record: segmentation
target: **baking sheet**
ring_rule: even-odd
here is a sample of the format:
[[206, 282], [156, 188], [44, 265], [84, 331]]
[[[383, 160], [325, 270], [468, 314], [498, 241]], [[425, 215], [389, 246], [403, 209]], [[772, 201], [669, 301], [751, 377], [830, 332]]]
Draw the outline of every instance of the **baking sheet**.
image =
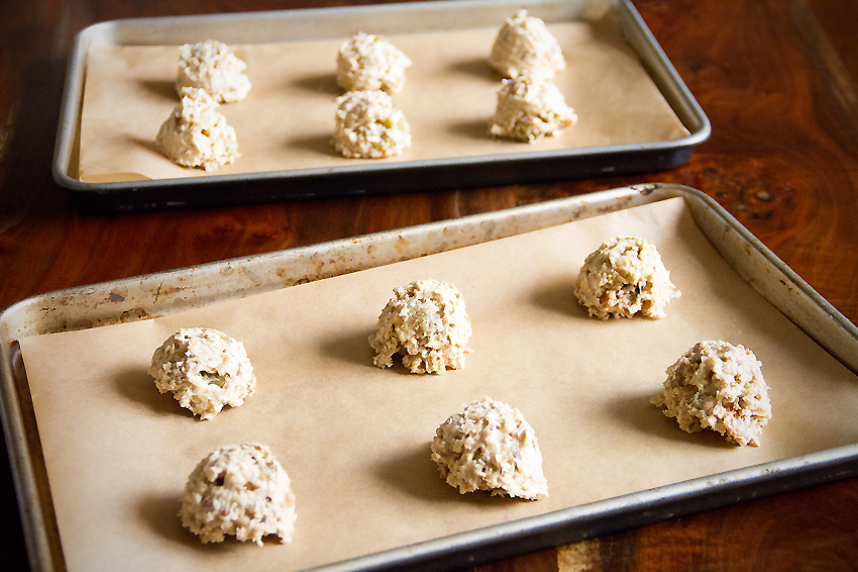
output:
[[385, 36], [413, 60], [404, 89], [392, 97], [412, 126], [413, 146], [401, 155], [383, 160], [346, 159], [336, 154], [331, 143], [337, 96], [343, 92], [336, 85], [336, 56], [345, 37], [320, 41], [232, 46], [236, 55], [248, 64], [247, 74], [253, 86], [246, 100], [218, 108], [236, 130], [241, 157], [232, 164], [210, 172], [175, 165], [154, 146], [155, 134], [178, 102], [174, 86], [178, 57], [178, 46], [120, 46], [95, 48], [89, 52], [81, 122], [80, 181], [98, 183], [146, 179], [161, 179], [305, 169], [325, 169], [371, 163], [396, 163], [633, 144], [680, 140], [689, 134], [623, 38], [612, 11], [597, 21], [561, 22], [547, 25], [563, 49], [568, 66], [553, 79], [578, 115], [578, 124], [531, 145], [494, 138], [488, 133], [488, 122], [494, 111], [502, 77], [488, 66], [487, 57], [500, 25], [477, 29]]
[[[120, 566], [227, 569], [237, 565], [261, 568], [300, 569], [670, 483], [857, 442], [858, 430], [851, 421], [858, 402], [856, 378], [769, 304], [726, 264], [696, 227], [680, 198], [476, 246], [295, 287], [158, 319], [20, 340], [68, 569], [111, 569]], [[188, 472], [212, 447], [250, 439], [268, 443], [289, 472], [298, 497], [298, 521], [293, 544], [202, 546], [177, 523], [178, 498]], [[744, 344], [756, 351], [771, 389], [774, 413], [759, 449], [737, 449], [714, 435], [686, 435], [647, 402], [663, 381], [665, 368], [697, 340], [716, 338]], [[551, 498], [534, 503], [458, 493], [441, 481], [427, 455], [434, 428], [463, 405], [486, 394], [519, 407], [538, 433]], [[475, 329], [466, 369], [429, 377], [373, 368], [366, 338], [393, 287], [419, 277], [444, 279], [462, 289]], [[152, 351], [176, 328], [190, 325], [217, 327], [244, 341], [259, 379], [258, 393], [237, 409], [225, 411], [210, 422], [196, 422], [167, 396], [158, 395], [145, 372]], [[589, 319], [571, 296], [570, 286], [585, 255], [604, 240], [618, 234], [636, 234], [656, 243], [683, 296], [669, 305], [667, 319], [601, 322]]]

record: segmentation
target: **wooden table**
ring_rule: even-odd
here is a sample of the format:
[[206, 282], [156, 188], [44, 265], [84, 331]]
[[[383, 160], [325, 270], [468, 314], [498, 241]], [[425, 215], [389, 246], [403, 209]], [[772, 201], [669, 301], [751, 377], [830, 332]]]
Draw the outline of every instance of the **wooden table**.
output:
[[[673, 171], [628, 177], [438, 192], [289, 202], [240, 207], [108, 216], [87, 215], [51, 178], [51, 163], [66, 62], [75, 32], [94, 22], [120, 18], [323, 6], [321, 0], [272, 1], [185, 0], [134, 2], [107, 0], [34, 0], [4, 3], [0, 25], [0, 307], [46, 291], [170, 269], [520, 205], [641, 182], [677, 182], [698, 188], [716, 199], [847, 318], [858, 322], [858, 17], [858, 2], [837, 0], [639, 0], [634, 3], [712, 122], [712, 138], [698, 148], [688, 164]], [[657, 524], [481, 567], [486, 570], [711, 570], [858, 569], [858, 478]], [[26, 569], [27, 561], [6, 454], [0, 472], [0, 569]], [[338, 0], [337, 5], [361, 2]]]

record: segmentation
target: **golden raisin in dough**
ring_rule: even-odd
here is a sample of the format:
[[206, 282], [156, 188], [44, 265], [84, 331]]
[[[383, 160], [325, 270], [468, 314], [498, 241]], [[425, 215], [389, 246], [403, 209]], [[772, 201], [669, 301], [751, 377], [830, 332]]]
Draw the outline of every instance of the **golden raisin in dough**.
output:
[[374, 359], [375, 365], [384, 368], [393, 366], [392, 357], [398, 353], [402, 355], [403, 364], [413, 373], [429, 373], [444, 374], [447, 368], [458, 369], [464, 367], [466, 345], [472, 333], [470, 321], [460, 291], [446, 283], [433, 280], [418, 280], [406, 286], [394, 288], [394, 296], [387, 304], [379, 316], [376, 331], [369, 339], [370, 345], [377, 353]]
[[740, 445], [759, 446], [762, 429], [771, 418], [772, 412], [767, 387], [761, 371], [761, 364], [753, 353], [741, 345], [736, 346], [724, 341], [700, 341], [668, 368], [663, 388], [650, 402], [662, 409], [666, 416], [676, 418], [680, 428], [689, 433], [710, 429], [718, 432], [730, 442]]
[[497, 95], [496, 111], [490, 122], [490, 131], [493, 135], [530, 143], [537, 141], [543, 137], [556, 135], [559, 131], [577, 122], [577, 116], [574, 111], [566, 105], [563, 95], [551, 81], [543, 78], [518, 77], [510, 80], [505, 80]]
[[411, 60], [382, 36], [360, 32], [342, 44], [337, 56], [337, 81], [339, 86], [347, 91], [370, 90], [383, 90], [389, 93], [399, 92], [404, 86], [406, 69], [412, 66]]
[[566, 64], [559, 44], [541, 19], [527, 15], [526, 10], [522, 9], [506, 20], [499, 32], [493, 45], [489, 58], [489, 64], [507, 77], [514, 78], [520, 76], [541, 76], [549, 78], [565, 68]]
[[161, 393], [172, 392], [180, 404], [205, 420], [211, 419], [227, 405], [238, 407], [243, 403], [245, 398], [253, 393], [256, 383], [252, 367], [242, 343], [215, 329], [203, 328], [180, 329], [171, 336], [154, 352], [149, 372]]
[[263, 536], [276, 535], [285, 543], [290, 543], [296, 518], [295, 499], [288, 475], [267, 446], [250, 442], [239, 445], [228, 445], [214, 450], [199, 463], [189, 476], [181, 500], [180, 516], [182, 525], [198, 536], [203, 543], [222, 542], [226, 535], [232, 535], [241, 541], [252, 541], [261, 547]]
[[661, 318], [665, 316], [664, 308], [673, 299], [682, 294], [672, 283], [659, 254], [653, 245], [642, 239], [633, 237], [614, 238], [603, 244], [586, 258], [574, 285], [574, 293], [581, 304], [587, 307], [590, 315], [604, 320], [614, 317], [630, 318], [638, 312], [649, 318]]
[[544, 476], [542, 466], [543, 461], [534, 430], [519, 410], [507, 404], [487, 398], [468, 404], [462, 413], [452, 415], [437, 430], [431, 446], [431, 457], [438, 465], [441, 476], [462, 494], [478, 490], [490, 491], [492, 495], [504, 495], [534, 500], [548, 497], [547, 481]]
[[334, 145], [336, 150], [344, 156], [349, 158], [380, 159], [398, 155], [411, 146], [411, 133], [410, 126], [402, 112], [394, 106], [393, 101], [387, 93], [378, 90], [374, 91], [351, 91], [337, 99], [338, 108], [336, 112], [335, 121]]
[[176, 106], [168, 119], [162, 124], [156, 137], [156, 146], [162, 154], [181, 166], [213, 170], [233, 162], [239, 156], [235, 131], [227, 122], [224, 116], [217, 110], [218, 104], [201, 89], [185, 88], [181, 91], [181, 103]]
[[251, 83], [243, 72], [247, 67], [245, 63], [234, 55], [224, 43], [213, 40], [198, 43], [182, 45], [179, 49], [179, 65], [175, 89], [181, 94], [182, 89], [187, 87], [202, 89], [218, 103], [230, 103], [244, 100], [251, 88]]

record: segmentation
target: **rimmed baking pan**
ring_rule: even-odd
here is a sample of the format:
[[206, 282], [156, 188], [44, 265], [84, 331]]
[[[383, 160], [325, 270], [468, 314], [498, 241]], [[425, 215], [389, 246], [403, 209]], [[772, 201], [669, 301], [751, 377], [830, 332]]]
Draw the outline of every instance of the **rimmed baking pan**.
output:
[[[842, 422], [855, 412], [857, 329], [704, 193], [679, 185], [636, 186], [284, 251], [44, 294], [15, 304], [1, 314], [3, 418], [30, 549], [36, 569], [109, 569], [121, 560], [143, 566], [215, 569], [253, 562], [257, 568], [359, 570], [405, 566], [436, 569], [458, 567], [855, 475], [858, 452], [854, 424]], [[187, 473], [209, 448], [229, 440], [268, 441], [294, 481], [299, 517], [292, 545], [202, 545], [178, 524], [177, 503]], [[686, 434], [648, 402], [671, 362], [697, 340], [719, 337], [751, 347], [763, 364], [775, 411], [759, 448], [735, 448], [715, 434]], [[428, 444], [436, 426], [463, 404], [484, 394], [514, 403], [536, 430], [544, 456], [550, 498], [532, 503], [477, 494], [461, 495], [441, 481], [428, 458]], [[475, 332], [465, 368], [436, 377], [374, 368], [366, 338], [391, 288], [411, 277], [433, 277], [453, 282], [465, 295]], [[196, 421], [155, 390], [145, 372], [153, 347], [179, 325], [215, 326], [243, 339], [254, 362], [259, 395], [209, 421]], [[575, 303], [569, 287], [585, 254], [607, 236], [630, 232], [655, 241], [681, 293], [661, 320], [594, 321]]]
[[[486, 186], [664, 170], [681, 165], [710, 134], [709, 121], [630, 2], [594, 0], [488, 2], [471, 0], [202, 16], [121, 20], [95, 24], [79, 33], [70, 58], [54, 160], [54, 178], [87, 206], [108, 211], [269, 201], [286, 198]], [[177, 101], [168, 84], [175, 75], [174, 46], [211, 38], [223, 40], [251, 58], [249, 72], [255, 83], [247, 101], [220, 108], [231, 122], [235, 119], [242, 157], [234, 164], [212, 172], [176, 168], [154, 150], [154, 134]], [[333, 79], [336, 51], [341, 41], [360, 30], [383, 34], [408, 48], [415, 63], [409, 71], [410, 84], [394, 98], [411, 119], [414, 144], [402, 157], [379, 161], [347, 160], [335, 157], [330, 145], [337, 88]], [[579, 117], [578, 123], [559, 136], [530, 145], [491, 140], [487, 127], [500, 81], [484, 61], [499, 26], [521, 6], [565, 36], [567, 67], [556, 78]], [[161, 46], [169, 50], [162, 66], [149, 75], [120, 60], [115, 75], [108, 69], [97, 82], [92, 71], [93, 55], [118, 50], [132, 51]], [[285, 49], [282, 67], [271, 73], [262, 63], [273, 45]], [[647, 114], [664, 111], [677, 123], [649, 131]], [[124, 126], [130, 117], [138, 117], [151, 104], [153, 116], [141, 126]], [[139, 157], [143, 165], [123, 165], [129, 157]], [[147, 52], [130, 62], [155, 60]], [[96, 93], [104, 84], [116, 89]], [[462, 92], [454, 102], [449, 95]]]

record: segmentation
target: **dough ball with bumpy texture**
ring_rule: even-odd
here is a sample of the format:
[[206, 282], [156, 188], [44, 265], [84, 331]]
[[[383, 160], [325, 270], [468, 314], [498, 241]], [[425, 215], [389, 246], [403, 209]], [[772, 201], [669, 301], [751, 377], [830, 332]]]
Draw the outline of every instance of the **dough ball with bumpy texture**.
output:
[[183, 525], [199, 537], [203, 543], [222, 542], [227, 534], [241, 541], [252, 541], [261, 547], [263, 536], [276, 535], [285, 543], [291, 542], [296, 517], [295, 498], [288, 475], [267, 446], [250, 442], [239, 445], [228, 445], [214, 450], [199, 463], [189, 476], [181, 500], [180, 518]]
[[242, 343], [217, 330], [208, 328], [190, 328], [180, 330], [171, 336], [154, 352], [149, 371], [161, 393], [171, 392], [180, 404], [205, 420], [211, 419], [227, 405], [238, 408], [255, 389], [256, 381], [251, 364]]
[[213, 40], [198, 43], [182, 45], [179, 49], [179, 65], [175, 88], [180, 94], [182, 89], [188, 87], [202, 89], [219, 103], [230, 103], [243, 100], [248, 94], [251, 88], [251, 84], [247, 76], [243, 73], [247, 65], [230, 51], [226, 44]]
[[631, 237], [613, 239], [603, 244], [586, 258], [574, 286], [574, 293], [581, 304], [587, 307], [590, 315], [602, 319], [613, 317], [630, 318], [638, 312], [649, 318], [661, 318], [665, 316], [664, 308], [673, 299], [682, 294], [673, 284], [658, 252], [654, 246], [643, 239]]
[[209, 171], [234, 162], [239, 156], [235, 131], [227, 122], [225, 117], [217, 110], [218, 103], [202, 90], [193, 88], [184, 88], [181, 92], [181, 102], [174, 109], [170, 116], [161, 126], [156, 137], [156, 146], [163, 155], [182, 166], [202, 169]]
[[338, 107], [335, 118], [334, 146], [339, 153], [348, 158], [380, 159], [398, 155], [411, 146], [411, 129], [402, 111], [396, 108], [390, 96], [382, 90], [373, 91], [351, 91], [337, 98]]
[[538, 76], [551, 77], [567, 66], [559, 44], [541, 19], [527, 15], [526, 10], [522, 9], [506, 20], [499, 32], [493, 45], [489, 58], [489, 64], [507, 77], [529, 76], [533, 77]]
[[502, 402], [486, 398], [467, 405], [462, 413], [452, 415], [437, 430], [431, 446], [431, 457], [438, 465], [441, 476], [462, 494], [478, 490], [491, 491], [491, 495], [504, 495], [534, 500], [546, 498], [548, 494], [547, 481], [543, 473], [542, 465], [543, 461], [534, 430], [518, 409]]
[[723, 340], [698, 342], [669, 368], [662, 390], [650, 401], [661, 409], [665, 415], [676, 419], [681, 429], [689, 433], [710, 429], [718, 432], [730, 442], [740, 445], [759, 446], [762, 429], [772, 417], [772, 411], [767, 387], [761, 371], [761, 363], [751, 351], [740, 345], [735, 346]]
[[520, 77], [504, 81], [498, 93], [496, 111], [490, 122], [490, 131], [493, 135], [530, 143], [537, 141], [543, 137], [556, 135], [559, 131], [577, 122], [577, 115], [566, 103], [561, 92], [550, 80], [542, 78]]
[[413, 373], [429, 373], [444, 374], [447, 368], [458, 369], [465, 366], [466, 345], [472, 333], [471, 325], [461, 293], [454, 286], [434, 280], [418, 280], [408, 285], [395, 288], [394, 295], [382, 311], [378, 319], [376, 331], [369, 339], [370, 345], [377, 353], [374, 359], [375, 365], [384, 368], [393, 366], [392, 356], [402, 353], [402, 363]]
[[406, 70], [412, 65], [411, 60], [382, 36], [360, 32], [342, 44], [337, 56], [337, 81], [339, 86], [347, 91], [368, 90], [383, 90], [389, 93], [399, 92], [404, 87]]

